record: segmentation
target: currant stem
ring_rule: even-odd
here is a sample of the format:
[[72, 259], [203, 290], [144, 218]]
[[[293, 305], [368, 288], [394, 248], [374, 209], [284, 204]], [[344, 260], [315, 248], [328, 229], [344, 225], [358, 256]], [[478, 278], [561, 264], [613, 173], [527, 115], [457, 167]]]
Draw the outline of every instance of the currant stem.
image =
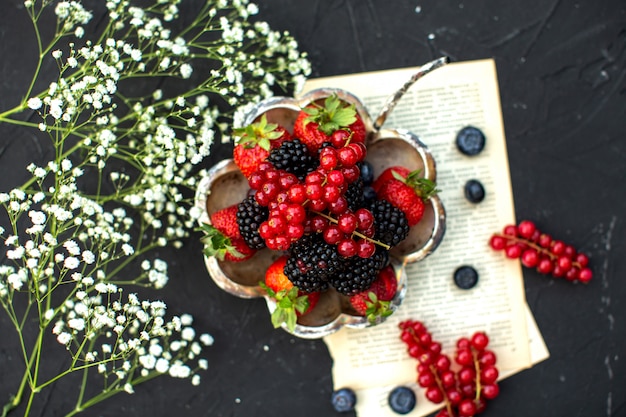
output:
[[476, 391], [474, 402], [476, 402], [480, 399], [481, 389], [482, 387], [480, 381], [480, 365], [477, 356], [477, 351], [473, 348], [471, 348], [472, 355], [476, 374], [476, 379], [475, 383]]
[[[388, 250], [392, 247], [391, 246], [370, 238], [357, 231], [353, 231], [352, 234], [378, 245]], [[330, 216], [326, 214], [313, 210], [312, 211], [312, 212], [317, 214], [336, 224], [338, 223], [338, 220], [337, 220]]]

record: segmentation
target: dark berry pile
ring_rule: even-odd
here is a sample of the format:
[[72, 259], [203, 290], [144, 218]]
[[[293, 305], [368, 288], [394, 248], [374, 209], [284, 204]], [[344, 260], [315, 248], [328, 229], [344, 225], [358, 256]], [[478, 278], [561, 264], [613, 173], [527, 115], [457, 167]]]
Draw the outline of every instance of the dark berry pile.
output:
[[589, 260], [588, 256], [560, 240], [554, 239], [549, 235], [540, 231], [532, 221], [525, 220], [516, 225], [506, 225], [501, 234], [493, 234], [488, 244], [495, 250], [504, 251], [506, 257], [513, 259], [519, 258], [525, 267], [536, 269], [539, 273], [557, 278], [563, 277], [569, 281], [575, 281], [587, 283], [592, 279], [593, 273], [588, 266]]
[[436, 404], [444, 403], [445, 407], [437, 413], [435, 417], [470, 417], [481, 413], [485, 410], [487, 402], [497, 397], [499, 393], [499, 387], [497, 383], [499, 372], [496, 366], [496, 354], [488, 348], [489, 338], [484, 332], [475, 332], [471, 338], [462, 338], [457, 341], [456, 351], [453, 365], [449, 356], [443, 353], [441, 343], [434, 340], [422, 322], [410, 320], [400, 322], [401, 339], [407, 346], [408, 354], [418, 360], [417, 373], [417, 384], [425, 390], [425, 395], [428, 400]]
[[323, 291], [332, 286], [343, 295], [352, 295], [368, 289], [382, 268], [389, 264], [389, 249], [405, 239], [410, 229], [404, 212], [386, 201], [377, 199], [372, 189], [373, 168], [365, 159], [366, 148], [362, 141], [352, 141], [353, 135], [347, 130], [339, 129], [329, 136], [330, 139], [313, 152], [302, 141], [295, 137], [274, 148], [248, 177], [251, 195], [239, 204], [237, 218], [242, 237], [250, 247], [257, 249], [265, 246], [271, 250], [286, 252], [289, 256], [284, 268], [285, 274], [296, 287], [306, 293]]

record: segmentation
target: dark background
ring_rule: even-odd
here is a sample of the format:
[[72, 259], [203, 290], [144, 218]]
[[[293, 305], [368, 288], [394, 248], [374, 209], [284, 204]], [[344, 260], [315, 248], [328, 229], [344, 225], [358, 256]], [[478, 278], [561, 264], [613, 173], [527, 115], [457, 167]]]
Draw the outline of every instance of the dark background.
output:
[[[517, 218], [534, 220], [540, 228], [590, 254], [595, 277], [587, 287], [549, 278], [525, 270], [526, 297], [552, 356], [548, 360], [501, 382], [501, 395], [489, 404], [484, 416], [626, 416], [626, 268], [625, 264], [626, 176], [626, 3], [620, 0], [600, 1], [483, 0], [442, 2], [370, 0], [308, 1], [269, 0], [262, 2], [259, 18], [268, 21], [274, 30], [288, 30], [310, 56], [314, 77], [419, 65], [443, 54], [457, 60], [496, 58]], [[138, 387], [134, 396], [122, 394], [84, 413], [90, 416], [142, 415], [162, 416], [177, 415], [229, 417], [337, 416], [330, 405], [332, 361], [323, 342], [298, 339], [272, 328], [263, 301], [238, 299], [218, 289], [207, 276], [196, 235], [183, 250], [159, 253], [170, 261], [170, 283], [160, 294], [173, 314], [188, 312], [196, 316], [195, 329], [215, 336], [215, 345], [205, 351], [210, 364], [198, 388], [186, 381], [163, 377]], [[20, 100], [36, 58], [31, 45], [34, 40], [21, 0], [2, 0], [0, 19], [0, 112]], [[31, 161], [47, 161], [50, 157], [29, 130], [0, 125], [0, 192], [22, 183], [28, 174], [23, 168]], [[21, 363], [6, 315], [0, 315], [0, 405], [13, 391], [21, 372]], [[43, 392], [33, 415], [60, 416], [73, 402], [71, 382]], [[215, 147], [213, 160], [223, 157], [229, 149]], [[67, 361], [66, 353], [59, 349], [57, 361]]]

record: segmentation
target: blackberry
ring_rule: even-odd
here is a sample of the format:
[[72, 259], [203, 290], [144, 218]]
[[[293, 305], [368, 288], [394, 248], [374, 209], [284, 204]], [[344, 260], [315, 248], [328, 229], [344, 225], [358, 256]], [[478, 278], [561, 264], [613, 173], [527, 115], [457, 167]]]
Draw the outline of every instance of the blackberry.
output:
[[294, 174], [301, 180], [310, 172], [314, 170], [317, 166], [318, 161], [309, 154], [307, 146], [297, 138], [283, 142], [280, 147], [272, 150], [268, 157], [268, 161], [272, 163], [275, 168], [281, 170]]
[[262, 222], [268, 219], [269, 213], [268, 209], [258, 204], [253, 195], [248, 196], [238, 204], [237, 215], [237, 223], [243, 239], [252, 249], [261, 249], [265, 247], [265, 241], [259, 234], [258, 230]]
[[289, 257], [283, 270], [291, 282], [301, 290], [305, 292], [322, 291], [328, 289], [328, 280], [334, 275], [338, 274], [343, 268], [345, 262], [344, 258], [339, 255], [334, 245], [327, 244], [320, 234], [314, 233], [315, 234], [305, 235], [300, 239], [293, 243], [289, 251]]
[[374, 217], [374, 222], [375, 232], [374, 239], [391, 246], [395, 246], [407, 237], [409, 231], [409, 227], [407, 219], [404, 213], [386, 200], [375, 200], [370, 206], [370, 210]]
[[342, 272], [330, 278], [330, 284], [340, 293], [344, 295], [350, 296], [366, 290], [371, 286], [381, 269], [388, 264], [389, 260], [388, 251], [382, 248], [378, 248], [370, 258], [362, 258], [355, 256], [346, 260], [344, 268]]
[[364, 196], [364, 187], [362, 179], [358, 178], [357, 180], [350, 184], [348, 186], [345, 193], [345, 197], [348, 203], [349, 210], [355, 211], [359, 208], [365, 207], [364, 206], [365, 201]]

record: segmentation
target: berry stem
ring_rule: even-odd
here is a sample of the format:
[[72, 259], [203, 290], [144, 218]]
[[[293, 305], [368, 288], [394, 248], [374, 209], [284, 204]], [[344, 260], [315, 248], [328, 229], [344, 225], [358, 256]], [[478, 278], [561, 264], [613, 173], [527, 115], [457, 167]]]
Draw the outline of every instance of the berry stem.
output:
[[[391, 246], [376, 240], [370, 238], [357, 231], [353, 231], [352, 234], [378, 245], [381, 246], [387, 250], [388, 250], [392, 247]], [[319, 215], [336, 224], [338, 223], [337, 219], [334, 218], [324, 213], [313, 210], [310, 211]]]
[[476, 392], [474, 400], [476, 404], [480, 398], [481, 391], [482, 387], [480, 381], [480, 366], [477, 355], [477, 351], [472, 346], [471, 350], [476, 374], [475, 388], [476, 386]]

